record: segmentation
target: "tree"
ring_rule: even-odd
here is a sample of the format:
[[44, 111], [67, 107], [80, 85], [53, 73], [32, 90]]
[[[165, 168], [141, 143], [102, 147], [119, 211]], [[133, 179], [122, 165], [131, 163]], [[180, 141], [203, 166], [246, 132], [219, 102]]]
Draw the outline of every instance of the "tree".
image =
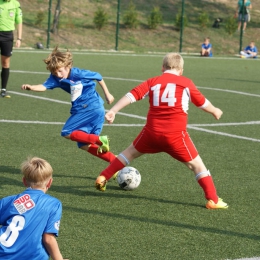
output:
[[55, 10], [53, 22], [52, 32], [55, 34], [57, 34], [58, 33], [59, 19], [61, 11], [60, 7], [61, 5], [61, 0], [57, 0], [57, 4]]

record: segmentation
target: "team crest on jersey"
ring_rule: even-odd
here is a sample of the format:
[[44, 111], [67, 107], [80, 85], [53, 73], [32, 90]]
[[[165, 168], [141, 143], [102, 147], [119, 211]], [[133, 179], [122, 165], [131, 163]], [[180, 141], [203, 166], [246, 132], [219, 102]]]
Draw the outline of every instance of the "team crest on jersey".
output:
[[60, 225], [60, 221], [56, 221], [54, 224], [55, 229], [58, 230], [59, 230]]
[[12, 17], [14, 16], [14, 12], [10, 12], [9, 14], [11, 18]]
[[30, 197], [30, 195], [26, 194], [25, 194], [14, 201], [14, 205], [17, 210], [20, 214], [22, 214], [29, 210], [30, 210], [35, 207], [35, 203], [34, 202]]

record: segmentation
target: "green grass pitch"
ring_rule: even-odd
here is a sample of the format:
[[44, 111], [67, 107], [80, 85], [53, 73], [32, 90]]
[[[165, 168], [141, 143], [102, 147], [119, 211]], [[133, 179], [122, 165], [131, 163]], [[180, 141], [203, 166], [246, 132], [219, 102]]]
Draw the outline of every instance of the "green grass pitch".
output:
[[[44, 82], [48, 75], [43, 59], [47, 57], [49, 51], [22, 51], [15, 51], [11, 60], [11, 73], [8, 87], [11, 95], [11, 99], [0, 99], [0, 198], [23, 191], [19, 166], [27, 156], [39, 156], [49, 161], [54, 169], [54, 181], [49, 193], [63, 202], [63, 214], [58, 242], [64, 257], [71, 260], [100, 259], [141, 259], [216, 260], [233, 259], [260, 256], [259, 183], [260, 134], [259, 127], [260, 91], [259, 82], [259, 61], [234, 58], [213, 58], [185, 57], [184, 75], [192, 79], [209, 100], [224, 111], [223, 117], [218, 122], [211, 116], [190, 105], [189, 116], [189, 132], [204, 162], [212, 174], [219, 194], [231, 207], [227, 210], [219, 210], [211, 211], [206, 209], [204, 196], [192, 173], [183, 165], [166, 154], [145, 155], [134, 161], [131, 165], [139, 170], [142, 176], [142, 181], [138, 189], [129, 192], [121, 190], [115, 181], [110, 181], [105, 193], [95, 190], [94, 181], [101, 171], [106, 167], [106, 163], [78, 149], [76, 143], [60, 138], [60, 131], [63, 124], [69, 116], [70, 96], [60, 90], [48, 91], [40, 93], [21, 91], [20, 87], [24, 83], [36, 84]], [[110, 91], [117, 100], [140, 82], [150, 77], [160, 74], [163, 55], [136, 55], [126, 54], [74, 52], [74, 66], [100, 72], [104, 78]], [[114, 125], [104, 125], [103, 134], [109, 135], [111, 142], [111, 150], [117, 155], [131, 143], [144, 124], [148, 106], [146, 99], [124, 108], [116, 117]], [[110, 105], [105, 105], [108, 110]]]

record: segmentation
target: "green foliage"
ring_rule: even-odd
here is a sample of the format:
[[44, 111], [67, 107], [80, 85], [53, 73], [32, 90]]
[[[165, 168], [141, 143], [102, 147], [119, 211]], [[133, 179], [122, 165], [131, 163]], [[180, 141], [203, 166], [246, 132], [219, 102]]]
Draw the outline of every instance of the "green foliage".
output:
[[137, 28], [137, 27], [139, 23], [138, 18], [138, 14], [136, 10], [136, 7], [132, 1], [131, 1], [128, 6], [128, 8], [123, 17], [123, 22], [126, 27], [127, 28], [132, 28], [130, 29]]
[[182, 25], [182, 20], [183, 22], [183, 26], [184, 28], [188, 26], [188, 19], [185, 13], [183, 16], [183, 17], [182, 19], [182, 14], [180, 10], [176, 15], [175, 20], [175, 25], [178, 30], [180, 30]]
[[148, 27], [151, 29], [156, 29], [158, 26], [159, 25], [163, 23], [163, 19], [162, 12], [161, 12], [159, 7], [154, 7], [150, 14], [150, 16], [148, 18]]
[[96, 28], [99, 30], [101, 30], [108, 22], [108, 16], [107, 14], [102, 7], [98, 7], [98, 8], [94, 15], [93, 23], [94, 23]]
[[233, 35], [236, 31], [237, 29], [237, 20], [232, 16], [231, 16], [227, 19], [226, 20], [225, 26], [225, 30], [229, 35]]
[[199, 24], [201, 28], [206, 28], [208, 26], [209, 22], [209, 17], [208, 13], [204, 12], [203, 12], [199, 15], [198, 20]]
[[40, 10], [37, 14], [35, 24], [36, 26], [40, 26], [41, 28], [42, 24], [42, 23], [45, 17], [45, 12], [41, 11]]

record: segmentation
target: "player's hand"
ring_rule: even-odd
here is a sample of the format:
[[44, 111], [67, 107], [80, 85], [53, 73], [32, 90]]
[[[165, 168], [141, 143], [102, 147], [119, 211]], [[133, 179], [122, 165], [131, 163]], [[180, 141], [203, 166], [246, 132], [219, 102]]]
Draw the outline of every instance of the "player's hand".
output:
[[213, 115], [218, 121], [220, 119], [223, 113], [222, 110], [218, 109], [220, 108], [215, 108], [215, 110], [213, 114]]
[[106, 100], [108, 104], [111, 104], [114, 100], [113, 94], [112, 96], [110, 93], [106, 96]]
[[105, 118], [109, 124], [112, 124], [115, 118], [115, 114], [113, 110], [112, 112], [111, 110], [106, 113]]
[[21, 87], [22, 90], [31, 90], [31, 85], [25, 84], [24, 83]]

